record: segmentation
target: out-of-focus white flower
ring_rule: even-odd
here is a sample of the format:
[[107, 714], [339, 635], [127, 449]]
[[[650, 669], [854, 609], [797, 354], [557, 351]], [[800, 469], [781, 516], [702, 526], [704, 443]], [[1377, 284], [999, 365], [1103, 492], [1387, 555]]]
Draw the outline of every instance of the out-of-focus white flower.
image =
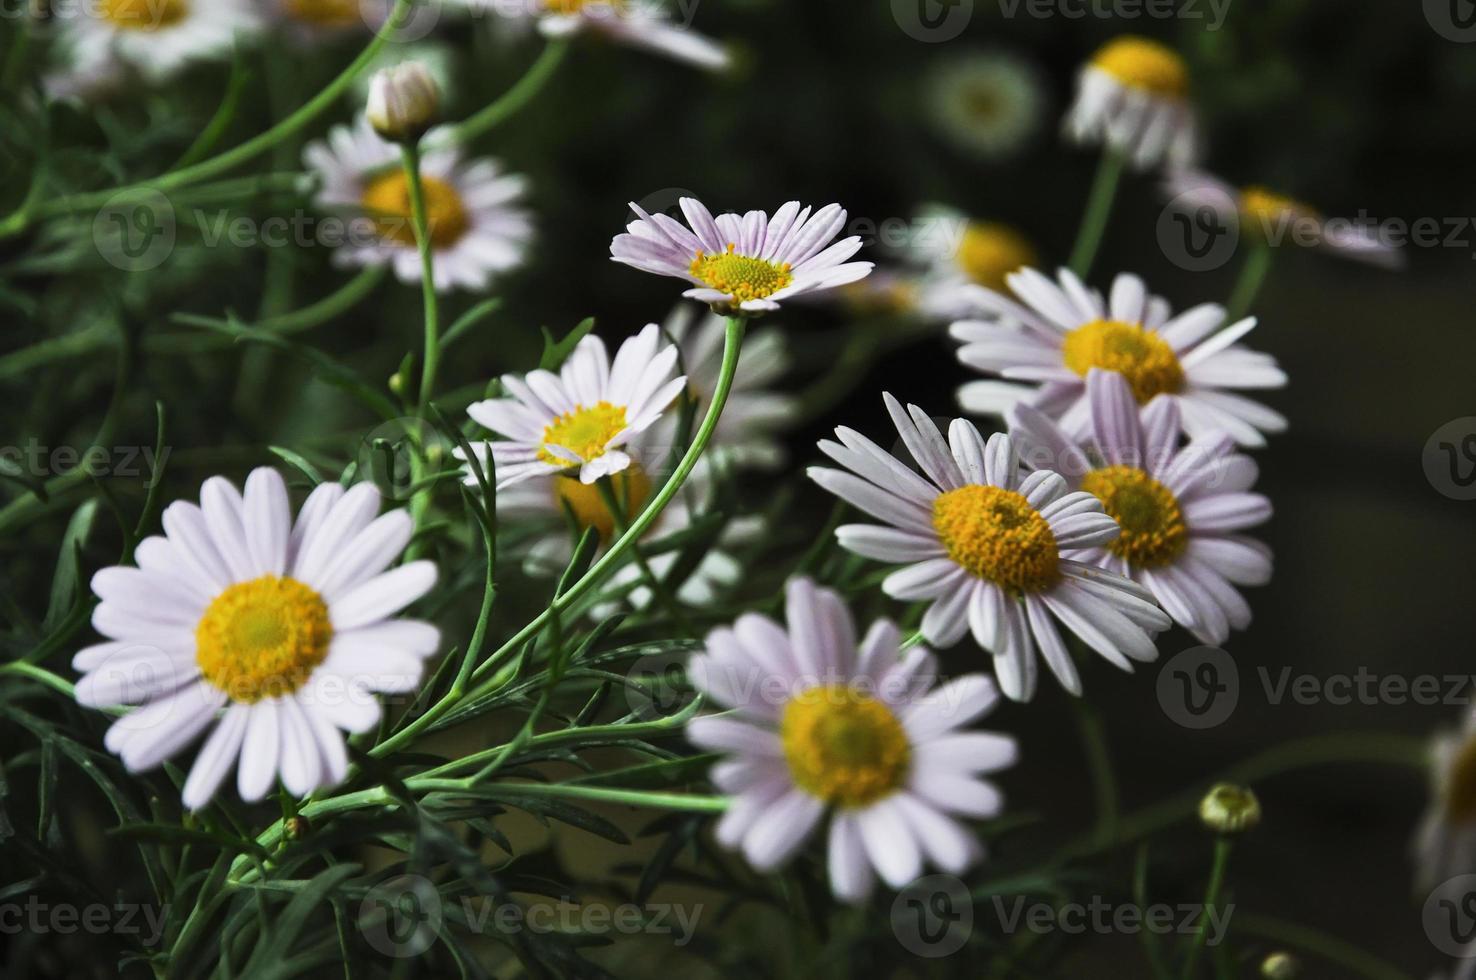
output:
[[85, 79], [99, 71], [110, 61], [125, 65], [151, 81], [165, 80], [190, 63], [228, 57], [237, 39], [254, 35], [262, 25], [251, 0], [100, 0], [95, 4], [71, 4], [58, 6], [54, 16], [73, 71]]
[[984, 159], [1004, 159], [1021, 150], [1038, 128], [1045, 108], [1043, 90], [1036, 67], [1016, 55], [996, 51], [973, 53], [941, 59], [927, 76], [927, 105], [930, 116], [941, 133], [952, 142]]
[[1118, 37], [1100, 49], [1080, 71], [1076, 98], [1065, 118], [1066, 134], [1081, 144], [1105, 144], [1125, 156], [1132, 165], [1143, 170], [1163, 162], [1174, 168], [1190, 165], [1197, 150], [1196, 120], [1189, 98], [1190, 89], [1188, 68], [1178, 54], [1156, 41], [1130, 35]]

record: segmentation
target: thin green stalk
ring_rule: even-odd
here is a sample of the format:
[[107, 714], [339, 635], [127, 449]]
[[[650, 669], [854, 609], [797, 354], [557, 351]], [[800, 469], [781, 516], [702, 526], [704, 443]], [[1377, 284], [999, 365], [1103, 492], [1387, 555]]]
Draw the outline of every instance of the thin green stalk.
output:
[[1095, 803], [1096, 818], [1092, 833], [1095, 840], [1108, 841], [1115, 837], [1117, 824], [1120, 817], [1120, 803], [1116, 780], [1100, 716], [1083, 697], [1071, 698], [1072, 705], [1091, 778]]
[[468, 143], [518, 112], [540, 91], [553, 75], [567, 54], [568, 44], [565, 40], [550, 41], [538, 58], [519, 81], [500, 97], [456, 126], [453, 137], [459, 142]]
[[1363, 977], [1367, 980], [1410, 980], [1410, 975], [1363, 949], [1315, 929], [1269, 916], [1248, 914], [1236, 916], [1237, 926], [1242, 933], [1268, 939], [1275, 943], [1293, 946], [1313, 954], [1347, 971], [1346, 975]]
[[539, 632], [556, 611], [562, 611], [575, 603], [618, 566], [626, 551], [643, 536], [680, 489], [706, 448], [724, 408], [733, 383], [745, 328], [742, 317], [730, 317], [727, 322], [724, 351], [719, 378], [706, 414], [689, 448], [665, 485], [648, 503], [646, 507], [602, 557], [593, 564], [584, 577], [509, 640], [473, 673], [473, 678], [480, 677], [508, 651], [517, 648]]
[[34, 664], [23, 661], [10, 661], [0, 665], [0, 674], [9, 673], [27, 677], [37, 681], [65, 695], [69, 698], [75, 698], [75, 686], [70, 682], [47, 670]]
[[228, 80], [226, 91], [213, 117], [170, 170], [180, 170], [199, 161], [214, 148], [233, 120], [249, 75], [245, 65], [245, 59], [238, 47], [234, 55], [231, 74]]
[[1085, 278], [1089, 273], [1108, 222], [1126, 161], [1125, 155], [1110, 147], [1105, 149], [1097, 170], [1068, 266], [1078, 277]]
[[1233, 846], [1233, 839], [1227, 835], [1220, 835], [1216, 838], [1212, 868], [1203, 905], [1200, 913], [1198, 926], [1191, 940], [1181, 976], [1185, 980], [1192, 980], [1199, 955], [1205, 942], [1210, 920], [1215, 916], [1227, 869], [1229, 856]]
[[1243, 318], [1251, 308], [1262, 288], [1273, 262], [1274, 250], [1270, 245], [1261, 240], [1252, 245], [1241, 269], [1227, 306], [1227, 323], [1233, 323]]
[[[408, 186], [414, 232], [421, 263], [424, 331], [422, 374], [418, 396], [417, 419], [426, 419], [438, 368], [440, 353], [438, 301], [435, 288], [433, 243], [426, 213], [419, 146], [416, 141], [406, 141], [402, 146], [402, 163]], [[411, 503], [411, 515], [417, 528], [421, 527], [432, 496], [432, 488], [428, 486], [415, 494]], [[417, 447], [412, 460], [412, 476], [417, 480], [423, 477], [426, 464], [423, 447]], [[419, 543], [411, 549], [411, 558], [419, 552]]]
[[[652, 601], [660, 603], [678, 624], [682, 624], [683, 633], [689, 635], [695, 635], [679, 603], [650, 566], [642, 552], [638, 543], [630, 548], [633, 560], [652, 595]], [[611, 476], [604, 476], [597, 481], [597, 489], [605, 506], [611, 515], [615, 531], [623, 535], [628, 527], [626, 516], [628, 503], [618, 500]]]
[[586, 786], [578, 784], [517, 783], [499, 785], [499, 794], [505, 790], [507, 796], [528, 796], [579, 799], [698, 813], [722, 813], [729, 807], [729, 798], [685, 793], [655, 792]]
[[[719, 377], [707, 412], [689, 448], [666, 483], [629, 527], [568, 591], [554, 598], [546, 608], [509, 639], [472, 672], [473, 680], [481, 679], [501, 663], [504, 658], [542, 631], [554, 616], [563, 613], [618, 567], [625, 554], [645, 533], [680, 489], [706, 448], [726, 404], [735, 376], [746, 323], [741, 317], [730, 317], [727, 323], [723, 356]], [[376, 746], [372, 754], [382, 756], [403, 747], [445, 715], [465, 697], [475, 697], [500, 681], [495, 676], [464, 695], [443, 697], [412, 725]]]
[[385, 24], [355, 60], [316, 95], [288, 117], [254, 138], [211, 158], [155, 177], [119, 187], [58, 198], [32, 211], [20, 210], [0, 223], [0, 238], [19, 234], [34, 220], [55, 215], [92, 210], [106, 204], [116, 196], [147, 192], [165, 192], [191, 185], [229, 171], [267, 152], [284, 139], [302, 130], [321, 114], [336, 104], [341, 95], [373, 60], [396, 32], [407, 16], [415, 0], [397, 0]]

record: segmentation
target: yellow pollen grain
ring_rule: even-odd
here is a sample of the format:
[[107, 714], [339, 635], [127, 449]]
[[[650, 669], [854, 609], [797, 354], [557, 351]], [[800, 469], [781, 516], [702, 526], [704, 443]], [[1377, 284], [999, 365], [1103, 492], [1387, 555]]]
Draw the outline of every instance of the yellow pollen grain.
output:
[[1003, 224], [987, 222], [970, 222], [967, 226], [956, 255], [956, 262], [963, 273], [973, 282], [998, 291], [1005, 290], [1005, 277], [1023, 267], [1036, 265], [1036, 253], [1028, 241], [1013, 229]]
[[196, 659], [205, 679], [237, 702], [250, 703], [292, 692], [301, 686], [326, 656], [333, 633], [326, 604], [314, 589], [292, 578], [269, 575], [229, 586], [218, 595], [207, 608], [196, 627]]
[[285, 0], [284, 9], [289, 16], [300, 22], [320, 27], [330, 28], [345, 27], [362, 22], [358, 0]]
[[1059, 578], [1059, 550], [1049, 523], [1018, 493], [991, 486], [971, 485], [943, 493], [934, 501], [932, 523], [949, 557], [970, 573], [1016, 593], [1044, 591], [1054, 585]]
[[114, 25], [122, 29], [150, 32], [173, 25], [185, 19], [189, 13], [188, 0], [102, 0], [101, 11], [106, 19]]
[[[559, 506], [567, 504], [580, 528], [594, 527], [604, 540], [610, 540], [614, 533], [616, 522], [597, 486], [582, 483], [577, 476], [560, 475], [555, 476], [552, 487]], [[642, 511], [650, 495], [651, 480], [642, 467], [634, 463], [611, 477], [613, 489], [623, 511], [623, 524], [627, 524]]]
[[[402, 170], [390, 170], [370, 180], [363, 191], [361, 202], [364, 210], [374, 217], [378, 232], [383, 238], [411, 248], [416, 245], [408, 180]], [[433, 176], [423, 175], [421, 180], [425, 203], [427, 224], [432, 244], [436, 249], [444, 249], [458, 243], [470, 228], [470, 218], [459, 192], [447, 182]]]
[[551, 444], [573, 452], [585, 463], [604, 454], [608, 443], [627, 426], [626, 408], [602, 401], [590, 407], [577, 406], [571, 411], [559, 416], [545, 428], [538, 453], [538, 459], [563, 468], [575, 465], [567, 459], [553, 453], [546, 447]]
[[796, 785], [829, 804], [841, 807], [864, 807], [897, 792], [908, 776], [912, 748], [900, 721], [884, 703], [869, 694], [843, 685], [813, 687], [791, 699], [784, 709], [780, 725], [781, 742], [786, 762]]
[[1172, 564], [1183, 552], [1188, 542], [1188, 532], [1177, 498], [1166, 487], [1142, 470], [1127, 466], [1111, 466], [1087, 472], [1082, 482], [1082, 489], [1098, 497], [1104, 509], [1120, 526], [1122, 533], [1107, 546], [1111, 553], [1126, 560], [1135, 567], [1154, 568]]
[[1454, 825], [1465, 825], [1476, 821], [1476, 738], [1470, 738], [1462, 745], [1456, 754], [1447, 773], [1441, 805], [1445, 820]]
[[1124, 84], [1164, 98], [1183, 99], [1189, 94], [1188, 69], [1181, 57], [1171, 49], [1157, 42], [1137, 36], [1123, 36], [1113, 40], [1099, 50], [1092, 59], [1091, 64]]
[[1126, 378], [1139, 404], [1145, 404], [1158, 394], [1178, 392], [1184, 384], [1184, 372], [1171, 346], [1156, 333], [1145, 330], [1141, 325], [1110, 320], [1096, 320], [1080, 326], [1069, 333], [1063, 343], [1064, 365], [1084, 378], [1093, 367], [1119, 373]]
[[729, 243], [725, 252], [713, 254], [698, 251], [690, 266], [691, 274], [709, 287], [734, 297], [739, 303], [768, 297], [791, 284], [793, 279], [789, 263], [780, 264], [763, 259], [736, 254], [734, 244]]

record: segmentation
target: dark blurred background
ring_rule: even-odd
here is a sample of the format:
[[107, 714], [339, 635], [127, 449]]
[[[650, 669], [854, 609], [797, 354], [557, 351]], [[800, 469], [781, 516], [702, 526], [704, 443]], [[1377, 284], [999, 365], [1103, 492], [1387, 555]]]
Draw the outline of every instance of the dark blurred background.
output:
[[[1325, 676], [1358, 670], [1405, 676], [1470, 672], [1474, 504], [1448, 498], [1425, 477], [1420, 454], [1437, 427], [1476, 412], [1472, 389], [1476, 193], [1470, 170], [1476, 47], [1438, 31], [1419, 4], [1233, 0], [1218, 31], [1203, 19], [1035, 16], [981, 0], [959, 36], [933, 44], [908, 35], [887, 3], [712, 1], [695, 10], [695, 27], [738, 45], [741, 70], [721, 79], [613, 46], [580, 43], [557, 78], [524, 113], [482, 139], [478, 148], [531, 175], [539, 238], [527, 268], [507, 281], [505, 309], [443, 369], [448, 392], [534, 363], [542, 324], [560, 333], [591, 314], [609, 338], [666, 316], [677, 286], [608, 262], [608, 241], [628, 218], [627, 200], [674, 204], [674, 188], [695, 193], [716, 210], [841, 201], [856, 218], [909, 218], [928, 201], [1015, 226], [1034, 242], [1046, 266], [1065, 260], [1098, 156], [1056, 138], [1078, 64], [1115, 33], [1144, 33], [1170, 43], [1190, 61], [1211, 169], [1238, 184], [1261, 183], [1308, 201], [1325, 214], [1441, 222], [1443, 245], [1406, 248], [1404, 272], [1377, 271], [1319, 252], [1278, 249], [1249, 343], [1280, 358], [1292, 384], [1265, 397], [1291, 424], [1257, 455], [1277, 516], [1260, 534], [1277, 552], [1275, 582], [1250, 594], [1256, 622], [1227, 645], [1240, 667], [1241, 702], [1227, 723], [1203, 732], [1180, 728], [1159, 708], [1152, 669], [1132, 678], [1095, 663], [1084, 674], [1088, 698], [1104, 717], [1128, 810], [1195, 786], [1234, 763], [1302, 735], [1375, 731], [1421, 737], [1458, 722], [1461, 706], [1269, 704], [1255, 668]], [[1324, 766], [1258, 782], [1265, 825], [1236, 849], [1229, 877], [1238, 911], [1282, 918], [1350, 939], [1414, 977], [1442, 960], [1423, 933], [1409, 855], [1410, 837], [1428, 796], [1424, 776], [1412, 767], [1371, 764]], [[285, 276], [287, 309], [325, 294], [344, 280], [321, 251], [183, 249], [158, 271], [130, 278], [99, 261], [53, 267], [38, 257], [66, 248], [66, 230], [0, 244], [7, 353], [111, 319], [135, 337], [166, 329], [170, 312], [257, 314], [267, 276]], [[355, 404], [286, 358], [218, 355], [136, 357], [127, 371], [114, 443], [152, 444], [154, 399], [174, 407], [167, 498], [193, 494], [203, 476], [267, 462], [266, 445], [297, 446], [371, 424]], [[225, 70], [198, 68], [179, 89], [88, 111], [53, 109], [58, 172], [82, 190], [143, 176], [186, 144], [213, 108]], [[945, 61], [1004, 51], [1035, 65], [1044, 93], [1036, 135], [1006, 159], [983, 160], [934, 123], [934, 70]], [[1042, 816], [1019, 847], [1079, 831], [1090, 821], [1091, 791], [1066, 697], [1045, 681], [1034, 704], [1004, 708], [990, 722], [1021, 734], [1024, 762], [1002, 779], [1014, 810]], [[50, 445], [86, 445], [113, 390], [117, 350], [102, 349], [0, 374], [8, 441], [33, 436]], [[968, 378], [940, 326], [857, 377], [849, 396], [791, 435], [795, 463], [814, 460], [814, 440], [841, 422], [888, 442], [880, 390], [952, 415], [952, 389]], [[1186, 273], [1162, 252], [1154, 231], [1165, 200], [1154, 176], [1126, 179], [1092, 281], [1133, 270], [1179, 308], [1229, 295], [1240, 260], [1208, 273]], [[419, 341], [419, 292], [385, 283], [370, 302], [311, 337], [381, 383]], [[458, 53], [449, 116], [471, 112], [519, 77], [539, 42], [493, 43], [484, 23], [458, 22], [438, 33]], [[24, 528], [0, 544], [6, 587], [18, 605], [38, 608], [68, 509], [65, 497], [31, 512]], [[1151, 889], [1157, 901], [1196, 901], [1209, 858], [1209, 837], [1190, 819], [1154, 838]], [[850, 338], [851, 318], [840, 310], [791, 307], [778, 319], [792, 339], [798, 385], [821, 379]], [[1075, 943], [1061, 976], [1141, 976], [1136, 938], [1096, 936]], [[315, 57], [289, 58], [294, 84], [314, 92], [362, 42], [354, 39]], [[807, 534], [822, 522], [831, 502], [814, 486], [802, 482], [788, 520]], [[267, 101], [248, 98], [229, 138], [236, 141], [270, 124]], [[1099, 891], [1124, 889], [1133, 855], [1125, 852]], [[259, 215], [304, 205], [289, 197], [248, 204]], [[1163, 638], [1164, 657], [1196, 644], [1177, 630]], [[1339, 968], [1309, 963], [1305, 977], [1343, 977]], [[761, 509], [773, 489], [750, 485], [747, 503]], [[13, 205], [25, 184], [5, 180], [2, 204]], [[948, 662], [961, 670], [977, 656], [960, 647]], [[22, 154], [8, 154], [0, 168], [23, 173]], [[481, 297], [456, 296], [452, 316]], [[136, 505], [137, 487], [116, 487]]]

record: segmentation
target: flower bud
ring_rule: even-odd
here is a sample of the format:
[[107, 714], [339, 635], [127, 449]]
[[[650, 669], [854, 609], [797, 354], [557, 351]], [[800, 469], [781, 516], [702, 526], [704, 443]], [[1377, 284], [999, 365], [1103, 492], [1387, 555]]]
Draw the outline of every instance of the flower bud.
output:
[[1261, 976], [1267, 980], [1294, 980], [1300, 971], [1300, 965], [1297, 959], [1287, 952], [1274, 952], [1267, 956], [1261, 964]]
[[1222, 783], [1213, 787], [1200, 802], [1199, 809], [1200, 820], [1210, 829], [1221, 834], [1238, 834], [1254, 828], [1260, 823], [1261, 811], [1259, 801], [1251, 790], [1246, 787]]
[[428, 69], [421, 62], [409, 61], [383, 69], [374, 75], [370, 83], [366, 112], [368, 120], [379, 135], [394, 142], [415, 142], [439, 119], [441, 93], [439, 87]]

